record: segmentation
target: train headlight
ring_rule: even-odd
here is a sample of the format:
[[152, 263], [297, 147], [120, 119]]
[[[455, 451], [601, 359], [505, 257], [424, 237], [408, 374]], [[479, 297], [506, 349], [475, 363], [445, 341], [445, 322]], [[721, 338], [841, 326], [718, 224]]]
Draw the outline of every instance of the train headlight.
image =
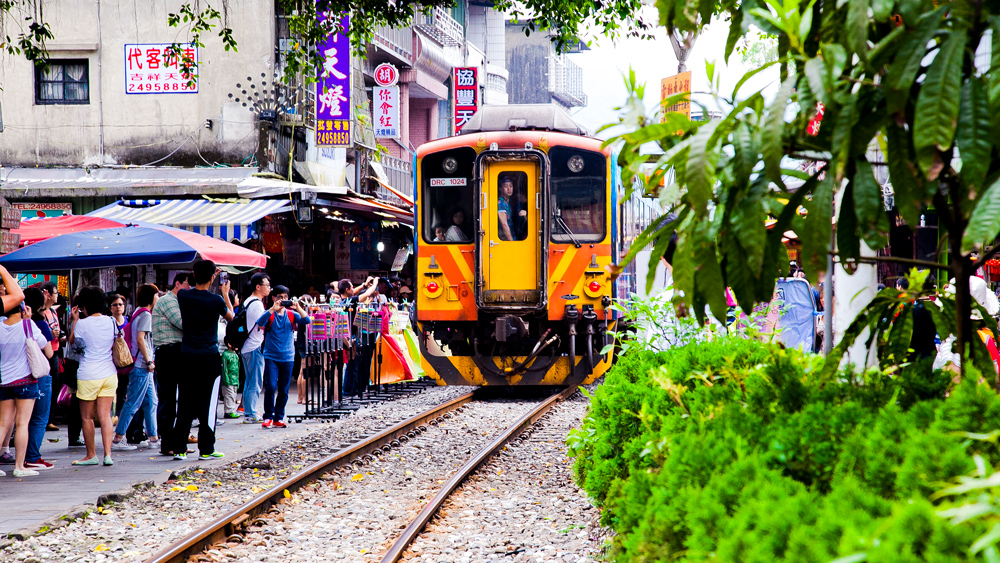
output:
[[448, 157], [443, 160], [442, 165], [442, 169], [448, 174], [454, 173], [457, 169], [458, 164], [456, 159], [453, 157]]
[[590, 280], [585, 282], [583, 288], [585, 295], [590, 298], [595, 299], [601, 297], [604, 288], [603, 285], [599, 279], [590, 278]]
[[578, 173], [582, 171], [584, 167], [584, 161], [581, 155], [574, 155], [569, 158], [567, 162], [567, 166], [572, 173]]
[[427, 283], [426, 287], [430, 293], [435, 293], [440, 289], [439, 284], [433, 281], [432, 281], [428, 283]]
[[588, 285], [588, 289], [592, 292], [599, 292], [601, 288], [600, 282], [596, 281], [596, 280], [591, 282]]

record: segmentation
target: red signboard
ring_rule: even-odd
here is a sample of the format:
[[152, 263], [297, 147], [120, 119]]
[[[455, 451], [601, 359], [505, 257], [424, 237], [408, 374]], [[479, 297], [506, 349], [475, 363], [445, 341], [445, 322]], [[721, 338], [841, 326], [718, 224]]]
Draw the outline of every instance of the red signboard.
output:
[[453, 103], [455, 135], [459, 134], [462, 128], [475, 113], [478, 108], [478, 80], [476, 67], [455, 67], [454, 72], [454, 96]]
[[376, 67], [373, 73], [376, 84], [380, 86], [394, 86], [397, 82], [399, 77], [399, 73], [395, 66], [388, 63], [382, 63]]

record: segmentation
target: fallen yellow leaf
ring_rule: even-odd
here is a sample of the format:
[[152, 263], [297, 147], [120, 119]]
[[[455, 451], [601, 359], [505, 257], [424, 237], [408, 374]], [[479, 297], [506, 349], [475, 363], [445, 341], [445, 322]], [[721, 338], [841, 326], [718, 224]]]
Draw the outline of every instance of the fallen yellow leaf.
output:
[[364, 476], [363, 475], [359, 473], [360, 474], [356, 474], [350, 479], [354, 482], [357, 482], [363, 480]]
[[188, 485], [186, 488], [186, 490], [191, 491], [196, 491], [198, 490], [198, 486], [196, 485]]
[[110, 547], [109, 549], [105, 544], [100, 544], [94, 548], [94, 551], [97, 552], [110, 551]]
[[287, 490], [289, 489], [284, 489], [283, 494], [286, 499], [291, 498], [291, 493]]

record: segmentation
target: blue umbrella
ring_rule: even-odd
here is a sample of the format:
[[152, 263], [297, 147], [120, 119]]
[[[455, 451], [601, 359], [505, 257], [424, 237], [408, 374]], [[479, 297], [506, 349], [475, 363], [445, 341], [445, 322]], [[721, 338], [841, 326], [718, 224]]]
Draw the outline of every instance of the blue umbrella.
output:
[[266, 258], [258, 253], [223, 242], [180, 230], [132, 226], [125, 226], [64, 234], [32, 244], [0, 258], [0, 263], [10, 271], [27, 272], [65, 271], [69, 270], [149, 264], [187, 264], [197, 259], [200, 254], [221, 264], [242, 265], [246, 260], [263, 262]]

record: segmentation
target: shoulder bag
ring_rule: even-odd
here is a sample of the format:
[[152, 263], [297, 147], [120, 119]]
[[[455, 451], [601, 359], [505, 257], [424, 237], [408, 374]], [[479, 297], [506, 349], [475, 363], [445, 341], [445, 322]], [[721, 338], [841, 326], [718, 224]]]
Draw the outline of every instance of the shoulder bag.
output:
[[115, 366], [120, 369], [129, 368], [134, 365], [134, 359], [127, 343], [124, 338], [123, 332], [117, 328], [117, 323], [112, 317], [111, 319], [114, 324], [115, 335], [112, 348], [112, 358]]
[[29, 366], [32, 377], [39, 378], [49, 375], [50, 369], [50, 364], [33, 336], [33, 327], [29, 326], [34, 322], [30, 320], [22, 320], [22, 326], [26, 339], [26, 353]]

